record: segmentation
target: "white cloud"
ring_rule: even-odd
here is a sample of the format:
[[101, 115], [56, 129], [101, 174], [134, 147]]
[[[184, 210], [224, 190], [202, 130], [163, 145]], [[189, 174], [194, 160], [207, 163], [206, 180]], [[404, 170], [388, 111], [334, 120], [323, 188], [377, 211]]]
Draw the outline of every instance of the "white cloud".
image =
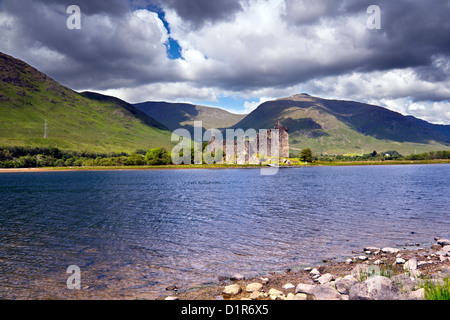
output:
[[243, 106], [244, 108], [244, 112], [242, 113], [249, 113], [256, 109], [259, 105], [267, 101], [275, 99], [272, 97], [262, 97], [257, 100], [259, 101], [245, 101]]

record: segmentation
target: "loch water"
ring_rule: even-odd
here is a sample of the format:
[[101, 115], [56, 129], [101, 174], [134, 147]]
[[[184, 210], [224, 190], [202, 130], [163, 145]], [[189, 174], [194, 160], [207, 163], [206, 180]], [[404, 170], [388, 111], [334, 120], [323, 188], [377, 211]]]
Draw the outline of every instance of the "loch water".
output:
[[[260, 169], [204, 169], [77, 171], [21, 173], [0, 173], [0, 299], [103, 299], [140, 298], [153, 299], [166, 292], [165, 287], [176, 284], [181, 289], [217, 282], [217, 276], [229, 276], [235, 273], [251, 276], [305, 266], [326, 259], [343, 259], [366, 246], [403, 246], [414, 242], [429, 247], [435, 236], [450, 237], [450, 164], [412, 165], [313, 167], [281, 169], [274, 175], [261, 175]], [[81, 290], [68, 290], [66, 269], [72, 264], [80, 267]]]

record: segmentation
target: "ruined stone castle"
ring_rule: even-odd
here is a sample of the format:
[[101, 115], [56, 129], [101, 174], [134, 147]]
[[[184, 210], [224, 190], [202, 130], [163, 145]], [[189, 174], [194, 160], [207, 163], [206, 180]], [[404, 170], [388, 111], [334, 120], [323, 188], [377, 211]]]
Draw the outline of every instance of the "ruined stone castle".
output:
[[[207, 147], [207, 152], [217, 152], [220, 148], [225, 152], [225, 163], [258, 163], [260, 158], [277, 156], [276, 155], [278, 149], [278, 157], [285, 158], [289, 158], [289, 139], [288, 128], [284, 126], [277, 120], [275, 125], [272, 129], [262, 130], [256, 133], [256, 137], [253, 138], [242, 136], [232, 140], [218, 140], [213, 133]], [[278, 140], [273, 141], [273, 137], [277, 136], [278, 133]]]

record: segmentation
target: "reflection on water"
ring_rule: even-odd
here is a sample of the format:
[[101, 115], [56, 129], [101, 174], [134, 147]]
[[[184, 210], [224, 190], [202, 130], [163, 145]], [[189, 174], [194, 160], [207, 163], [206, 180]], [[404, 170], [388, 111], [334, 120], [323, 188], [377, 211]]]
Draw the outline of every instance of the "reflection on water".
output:
[[[238, 273], [250, 275], [313, 263], [323, 258], [342, 257], [367, 245], [390, 246], [417, 241], [426, 247], [435, 236], [448, 237], [450, 228], [450, 192], [447, 186], [450, 176], [450, 165], [410, 166], [338, 167], [294, 168], [280, 170], [275, 176], [261, 176], [258, 169], [119, 171], [16, 173], [0, 175], [0, 297], [9, 299], [142, 298], [155, 298], [173, 283], [185, 288], [217, 280], [217, 276]], [[81, 269], [82, 290], [67, 290], [68, 265], [78, 265]]]

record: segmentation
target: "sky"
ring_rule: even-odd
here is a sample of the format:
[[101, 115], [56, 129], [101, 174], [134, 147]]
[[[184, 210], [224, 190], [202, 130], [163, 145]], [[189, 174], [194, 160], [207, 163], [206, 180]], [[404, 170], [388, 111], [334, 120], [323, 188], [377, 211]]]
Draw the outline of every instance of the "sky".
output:
[[[0, 0], [0, 51], [25, 61], [62, 84], [78, 91], [93, 91], [118, 97], [132, 103], [151, 101], [185, 102], [220, 107], [235, 113], [249, 113], [264, 101], [305, 93], [324, 98], [360, 101], [382, 106], [406, 115], [412, 115], [433, 123], [450, 124], [450, 0], [413, 1], [409, 0], [149, 0]], [[70, 4], [80, 7], [80, 29], [69, 29], [66, 24], [74, 12], [66, 12]], [[379, 6], [379, 16], [367, 9], [373, 5]]]

